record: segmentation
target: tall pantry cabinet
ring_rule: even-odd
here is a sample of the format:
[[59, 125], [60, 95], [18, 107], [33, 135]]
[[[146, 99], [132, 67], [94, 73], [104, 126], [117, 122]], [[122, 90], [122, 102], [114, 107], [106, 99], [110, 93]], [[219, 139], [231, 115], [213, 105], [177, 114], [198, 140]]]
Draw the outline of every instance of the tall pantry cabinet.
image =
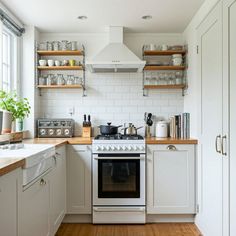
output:
[[227, 98], [225, 98], [229, 100], [229, 109], [228, 113], [229, 123], [228, 145], [229, 159], [229, 177], [230, 181], [229, 188], [230, 209], [229, 216], [229, 226], [230, 236], [236, 236], [236, 0], [225, 0], [223, 6], [224, 26], [224, 44], [223, 46], [225, 54], [224, 55], [224, 65], [223, 63], [224, 71], [224, 82], [228, 83], [228, 91], [229, 93]]
[[197, 216], [196, 221], [204, 236], [236, 236], [236, 230], [236, 145], [232, 143], [236, 141], [236, 111], [236, 30], [236, 0], [223, 0], [218, 2], [215, 6], [197, 28], [198, 43], [199, 99], [199, 169], [199, 196], [198, 200], [199, 204], [199, 213]]

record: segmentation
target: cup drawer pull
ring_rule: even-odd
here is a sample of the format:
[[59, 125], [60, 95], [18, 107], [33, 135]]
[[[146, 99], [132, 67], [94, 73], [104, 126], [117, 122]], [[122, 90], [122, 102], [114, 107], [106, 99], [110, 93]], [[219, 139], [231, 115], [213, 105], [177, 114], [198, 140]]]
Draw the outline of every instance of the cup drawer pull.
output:
[[174, 145], [168, 145], [167, 148], [167, 150], [174, 151], [178, 150], [177, 149]]

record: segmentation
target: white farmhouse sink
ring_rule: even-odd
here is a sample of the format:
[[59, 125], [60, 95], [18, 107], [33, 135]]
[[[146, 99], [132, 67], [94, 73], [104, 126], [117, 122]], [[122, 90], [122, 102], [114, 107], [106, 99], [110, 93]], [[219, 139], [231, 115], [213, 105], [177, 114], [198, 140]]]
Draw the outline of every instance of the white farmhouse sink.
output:
[[48, 144], [19, 144], [21, 145], [17, 145], [13, 146], [14, 145], [2, 146], [0, 148], [0, 160], [7, 162], [7, 158], [9, 162], [9, 159], [25, 158], [25, 164], [23, 168], [23, 185], [26, 185], [35, 179], [47, 170], [52, 167], [52, 158], [55, 154], [55, 149], [54, 145]]

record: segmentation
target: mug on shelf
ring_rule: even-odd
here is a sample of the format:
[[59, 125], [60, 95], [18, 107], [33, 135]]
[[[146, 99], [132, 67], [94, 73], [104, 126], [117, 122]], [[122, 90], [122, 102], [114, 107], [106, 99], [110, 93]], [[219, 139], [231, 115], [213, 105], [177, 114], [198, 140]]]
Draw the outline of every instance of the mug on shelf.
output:
[[48, 59], [48, 66], [50, 67], [54, 66], [54, 60], [50, 59], [49, 61]]
[[71, 66], [75, 66], [75, 61], [76, 60], [72, 59], [70, 60], [69, 61], [69, 65]]

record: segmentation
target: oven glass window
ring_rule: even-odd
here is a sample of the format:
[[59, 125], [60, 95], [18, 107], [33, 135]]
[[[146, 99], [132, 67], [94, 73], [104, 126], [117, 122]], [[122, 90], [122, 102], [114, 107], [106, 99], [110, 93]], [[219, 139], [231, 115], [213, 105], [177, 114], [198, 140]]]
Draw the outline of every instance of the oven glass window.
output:
[[123, 160], [108, 160], [104, 159], [98, 161], [98, 198], [140, 198], [140, 159], [135, 160], [131, 160], [127, 159]]

